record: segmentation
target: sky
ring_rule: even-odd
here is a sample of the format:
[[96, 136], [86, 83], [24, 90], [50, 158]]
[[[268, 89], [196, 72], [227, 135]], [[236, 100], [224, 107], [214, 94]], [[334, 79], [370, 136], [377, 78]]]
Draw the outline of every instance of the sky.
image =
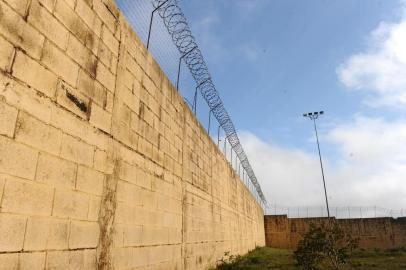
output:
[[[288, 206], [319, 206], [325, 203], [317, 149], [312, 122], [301, 115], [306, 112], [324, 110], [325, 114], [317, 120], [329, 201], [332, 206], [379, 206], [395, 209], [406, 208], [406, 1], [391, 0], [240, 0], [181, 0], [180, 4], [207, 63], [217, 89], [233, 121], [248, 157], [269, 203]], [[185, 97], [194, 91], [191, 83], [183, 83], [182, 90]], [[154, 35], [162, 35], [156, 29], [151, 38], [154, 44], [169, 44], [170, 40], [154, 40]], [[177, 61], [169, 61], [172, 66], [176, 67]], [[197, 108], [204, 112], [204, 104]], [[182, 70], [183, 76], [187, 76], [187, 71]]]

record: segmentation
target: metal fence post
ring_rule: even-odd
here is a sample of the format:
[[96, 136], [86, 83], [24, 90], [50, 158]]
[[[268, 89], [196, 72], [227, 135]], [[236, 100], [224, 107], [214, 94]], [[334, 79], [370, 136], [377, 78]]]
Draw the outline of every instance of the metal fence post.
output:
[[165, 1], [158, 6], [152, 11], [151, 16], [149, 28], [147, 43], [147, 50], [149, 49], [150, 39], [151, 32], [152, 28], [153, 19], [154, 17], [154, 13], [159, 9], [166, 3], [170, 0], [167, 0]]
[[210, 78], [208, 79], [207, 79], [197, 85], [195, 89], [194, 95], [193, 106], [194, 110], [194, 114], [196, 115], [197, 101], [197, 90], [203, 85], [207, 82], [211, 80]]
[[211, 116], [211, 112], [212, 112], [210, 109], [209, 114], [208, 129], [208, 134], [210, 138], [210, 130]]
[[231, 152], [230, 156], [231, 154], [230, 163], [233, 168], [233, 150], [231, 147], [230, 154]]
[[177, 91], [179, 91], [179, 80], [180, 76], [181, 64], [182, 59], [193, 51], [198, 47], [196, 46], [194, 47], [182, 55], [179, 59], [178, 72], [176, 86]]
[[220, 127], [221, 127], [219, 124], [218, 129], [218, 136], [217, 145], [219, 148], [220, 137], [219, 139], [220, 135]]

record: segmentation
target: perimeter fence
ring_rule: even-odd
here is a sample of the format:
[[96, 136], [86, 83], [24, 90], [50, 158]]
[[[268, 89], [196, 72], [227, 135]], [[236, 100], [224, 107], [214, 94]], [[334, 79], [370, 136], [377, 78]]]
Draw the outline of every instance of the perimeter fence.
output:
[[147, 48], [153, 56], [167, 76], [175, 86], [191, 109], [210, 135], [213, 124], [212, 115], [217, 122], [212, 138], [230, 163], [232, 167], [242, 180], [264, 210], [267, 204], [266, 199], [239, 139], [233, 123], [223, 104], [209, 71], [200, 49], [191, 31], [185, 16], [182, 11], [178, 0], [116, 0], [117, 4]]
[[[363, 218], [371, 218], [388, 217], [397, 218], [406, 216], [406, 209], [395, 210], [376, 206], [362, 207], [364, 206], [343, 206], [341, 207], [329, 207], [330, 211], [330, 215], [338, 219]], [[309, 206], [291, 207], [276, 205], [271, 205], [266, 208], [266, 215], [286, 215], [290, 218], [308, 218], [323, 217], [327, 217], [327, 211], [325, 206]]]

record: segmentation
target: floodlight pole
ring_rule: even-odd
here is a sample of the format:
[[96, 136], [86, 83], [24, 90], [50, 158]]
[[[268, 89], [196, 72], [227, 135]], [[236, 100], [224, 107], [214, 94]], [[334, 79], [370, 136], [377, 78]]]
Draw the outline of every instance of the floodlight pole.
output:
[[319, 112], [309, 113], [307, 113], [302, 116], [310, 118], [312, 121], [313, 119], [315, 133], [316, 137], [317, 144], [321, 170], [323, 182], [325, 196], [327, 211], [328, 218], [330, 218], [330, 214], [328, 200], [327, 192], [326, 187], [325, 179], [323, 165], [321, 155], [320, 146], [318, 136], [317, 128], [316, 124], [316, 120], [319, 116], [324, 114], [323, 110]]

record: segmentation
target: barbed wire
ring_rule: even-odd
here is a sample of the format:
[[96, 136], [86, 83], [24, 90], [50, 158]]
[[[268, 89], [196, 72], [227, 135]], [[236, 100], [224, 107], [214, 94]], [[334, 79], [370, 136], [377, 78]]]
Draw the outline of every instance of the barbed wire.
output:
[[[376, 206], [338, 206], [336, 207], [329, 207], [331, 216], [339, 219], [348, 218], [367, 218], [390, 217], [397, 218], [406, 216], [406, 209], [401, 209], [397, 210]], [[290, 218], [306, 218], [327, 217], [327, 212], [325, 206], [300, 206], [296, 207], [288, 206], [282, 206], [273, 204], [268, 206], [265, 211], [267, 215], [286, 215]]]
[[174, 43], [178, 49], [184, 62], [189, 69], [196, 83], [197, 87], [208, 104], [210, 111], [215, 117], [227, 136], [226, 137], [241, 163], [260, 198], [266, 206], [266, 200], [256, 176], [251, 166], [247, 156], [241, 144], [233, 123], [225, 108], [213, 81], [201, 51], [188, 25], [187, 20], [180, 7], [177, 0], [152, 0], [155, 8], [162, 19]]
[[[189, 27], [186, 19], [179, 5], [177, 0], [116, 0], [118, 5], [142, 40], [173, 84], [177, 86], [178, 90], [201, 123], [208, 121], [208, 132], [210, 136], [210, 118], [212, 113], [225, 133], [223, 139], [227, 141], [238, 158], [244, 171], [242, 174], [236, 160], [228, 159], [227, 150], [223, 152], [237, 174], [242, 176], [242, 180], [265, 210], [267, 202], [252, 168], [239, 140], [234, 126], [215, 87], [203, 56]], [[199, 105], [199, 112], [195, 109], [202, 100], [196, 98], [197, 89], [209, 107], [207, 109]], [[183, 88], [188, 89], [193, 88], [192, 92], [184, 91]], [[153, 19], [156, 12], [160, 18]], [[183, 66], [190, 72], [183, 72]], [[206, 120], [206, 113], [209, 114]], [[218, 142], [220, 133], [218, 132]]]

